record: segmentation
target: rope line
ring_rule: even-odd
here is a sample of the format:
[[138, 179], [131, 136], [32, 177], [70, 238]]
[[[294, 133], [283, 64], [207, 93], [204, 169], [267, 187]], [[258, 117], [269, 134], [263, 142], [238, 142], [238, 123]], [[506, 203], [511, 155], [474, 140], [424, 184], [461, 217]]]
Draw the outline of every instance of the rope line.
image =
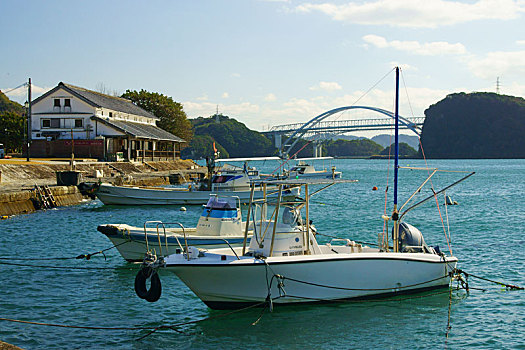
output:
[[[453, 287], [449, 286], [448, 290], [403, 297], [395, 296], [390, 298], [370, 299], [327, 299], [307, 297], [296, 295], [286, 294], [283, 283], [285, 279], [302, 283], [324, 287], [337, 289], [356, 290], [368, 290], [366, 289], [353, 289], [329, 286], [325, 286], [317, 284], [284, 277], [275, 273], [265, 261], [268, 295], [265, 301], [253, 304], [246, 307], [217, 315], [201, 318], [196, 320], [181, 322], [173, 324], [153, 326], [108, 327], [98, 326], [83, 326], [31, 321], [0, 317], [0, 321], [4, 321], [31, 325], [78, 329], [101, 330], [111, 330], [115, 331], [124, 330], [150, 331], [136, 340], [141, 340], [153, 334], [159, 330], [171, 330], [183, 334], [187, 334], [176, 328], [187, 325], [194, 324], [210, 320], [221, 318], [250, 309], [264, 305], [263, 309], [256, 321], [250, 324], [254, 326], [258, 324], [267, 309], [273, 310], [273, 301], [280, 299], [289, 298], [318, 301], [320, 302], [324, 301], [346, 303], [378, 302], [391, 301], [400, 301], [434, 296], [442, 294], [449, 293], [448, 320], [446, 334], [447, 339], [451, 328], [451, 315], [452, 293]], [[467, 273], [460, 269], [455, 269], [448, 275], [457, 279], [458, 283], [457, 290], [461, 287], [469, 292], [468, 279], [469, 276], [504, 286], [511, 289], [523, 289], [523, 288]], [[279, 296], [271, 299], [270, 291], [274, 280], [278, 280]], [[444, 276], [433, 280], [412, 285], [416, 286], [424, 283], [428, 283], [448, 276]], [[274, 274], [269, 282], [268, 280], [268, 268]], [[380, 289], [367, 289], [370, 290], [382, 290]], [[397, 287], [398, 289], [409, 287]], [[465, 281], [461, 276], [465, 276]]]
[[100, 330], [149, 330], [150, 332], [136, 340], [141, 340], [161, 329], [169, 329], [181, 333], [176, 327], [198, 323], [227, 316], [253, 308], [261, 306], [267, 301], [258, 303], [239, 309], [213, 316], [211, 316], [191, 321], [181, 322], [169, 325], [149, 326], [121, 327], [86, 326], [70, 325], [64, 324], [30, 321], [15, 319], [0, 317], [0, 321], [5, 321], [9, 322], [33, 325], [42, 326], [65, 328], [79, 329]]
[[325, 288], [331, 289], [359, 291], [383, 291], [395, 289], [402, 289], [409, 288], [433, 282], [448, 277], [452, 277], [452, 271], [450, 274], [446, 275], [426, 281], [410, 285], [396, 287], [386, 288], [367, 288], [369, 289], [361, 288], [350, 288], [333, 286], [318, 284], [313, 282], [309, 282], [296, 279], [279, 275], [275, 277], [285, 280], [293, 281], [299, 283]]
[[525, 288], [515, 285], [509, 284], [502, 282], [493, 280], [479, 276], [472, 274], [466, 272], [460, 269], [456, 269], [457, 274], [464, 274], [468, 281], [468, 277], [471, 277], [486, 281], [506, 287], [507, 290], [525, 290]]
[[18, 266], [23, 267], [44, 268], [55, 269], [68, 270], [66, 269], [73, 270], [132, 270], [135, 268], [133, 267], [86, 267], [64, 266], [59, 266], [41, 265], [37, 265], [17, 263], [12, 263], [8, 262], [0, 261], [0, 265]]
[[[129, 240], [110, 247], [93, 253], [81, 254], [77, 256], [65, 257], [60, 257], [38, 258], [31, 258], [32, 261], [37, 261], [60, 260], [64, 260], [83, 259], [90, 260], [92, 256], [99, 254], [103, 255], [105, 260], [107, 260], [106, 256], [105, 256], [104, 252], [115, 248], [126, 243], [132, 242]], [[0, 260], [10, 260], [21, 261], [28, 260], [28, 258], [10, 257], [0, 257]]]

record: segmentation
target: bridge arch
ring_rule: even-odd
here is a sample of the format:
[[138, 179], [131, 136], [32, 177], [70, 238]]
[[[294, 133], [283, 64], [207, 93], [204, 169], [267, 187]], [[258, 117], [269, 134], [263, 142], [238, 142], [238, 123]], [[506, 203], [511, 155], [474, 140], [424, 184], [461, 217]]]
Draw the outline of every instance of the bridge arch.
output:
[[[288, 154], [285, 148], [292, 149], [293, 147], [303, 135], [318, 124], [323, 120], [333, 115], [347, 110], [358, 109], [362, 109], [369, 110], [383, 114], [393, 119], [395, 118], [394, 113], [381, 108], [366, 106], [347, 106], [333, 109], [323, 113], [313, 118], [307, 122], [293, 133], [287, 139], [282, 145], [280, 151], [282, 157]], [[399, 122], [409, 129], [415, 132], [420, 137], [420, 131], [414, 123], [403, 117], [399, 115]], [[294, 138], [296, 140], [291, 143]]]

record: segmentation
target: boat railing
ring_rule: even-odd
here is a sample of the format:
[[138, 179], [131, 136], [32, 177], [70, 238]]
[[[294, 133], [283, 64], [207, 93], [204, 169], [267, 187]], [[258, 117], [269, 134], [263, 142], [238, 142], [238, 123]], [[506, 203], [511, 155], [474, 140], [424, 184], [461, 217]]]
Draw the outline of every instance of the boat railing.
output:
[[[184, 236], [186, 251], [185, 249], [186, 254], [188, 251], [188, 247], [186, 235], [185, 230], [185, 228], [182, 223], [178, 222], [168, 222], [166, 223], [161, 223], [157, 224], [157, 232], [158, 230], [158, 226], [161, 225], [162, 225], [164, 232], [165, 237], [167, 237], [166, 234], [166, 229], [165, 225], [177, 225], [181, 227], [183, 234], [183, 238]], [[174, 235], [174, 236], [181, 251], [185, 251], [184, 250], [181, 244], [177, 235]], [[166, 238], [166, 250], [168, 246], [167, 240]]]
[[225, 239], [220, 238], [220, 240], [224, 241], [229, 247], [232, 251], [238, 260], [241, 260], [237, 253], [236, 253], [234, 249], [229, 242]]
[[186, 251], [182, 246], [177, 235], [174, 236], [181, 250], [187, 253], [188, 249], [187, 239], [184, 226], [179, 222], [173, 222], [151, 221], [146, 221], [144, 224], [144, 231], [145, 235], [146, 247], [148, 252], [150, 251], [148, 238], [147, 227], [148, 224], [156, 224], [156, 229], [160, 255], [163, 256], [161, 238], [159, 228], [162, 227], [165, 241], [165, 246], [167, 255], [169, 251], [168, 248], [168, 240], [166, 230], [166, 225], [177, 225], [181, 227], [184, 236]]

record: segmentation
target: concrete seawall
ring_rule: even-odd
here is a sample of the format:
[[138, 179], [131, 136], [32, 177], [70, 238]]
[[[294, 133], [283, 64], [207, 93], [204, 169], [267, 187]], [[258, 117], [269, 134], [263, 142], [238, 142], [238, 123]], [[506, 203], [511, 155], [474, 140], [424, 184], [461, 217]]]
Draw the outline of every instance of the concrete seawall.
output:
[[[29, 191], [20, 191], [0, 194], [0, 217], [4, 218], [9, 216], [35, 212], [38, 208], [38, 196], [34, 190]], [[49, 187], [56, 202], [57, 206], [65, 206], [79, 204], [84, 198], [76, 186], [52, 186], [54, 187]]]
[[[34, 212], [39, 209], [39, 197], [34, 189], [35, 185], [43, 186], [48, 185], [56, 201], [57, 206], [63, 206], [79, 204], [84, 198], [76, 186], [57, 186], [57, 173], [66, 170], [70, 170], [70, 166], [65, 162], [61, 162], [57, 160], [33, 160], [27, 163], [25, 161], [0, 159], [0, 219], [15, 215]], [[194, 162], [190, 160], [178, 160], [171, 161], [162, 161], [142, 163], [118, 162], [101, 162], [79, 161], [76, 165], [76, 169], [80, 174], [81, 182], [108, 182], [118, 184], [160, 186], [176, 182], [184, 182], [194, 178], [202, 178], [206, 172], [206, 167], [200, 167]], [[103, 177], [95, 176], [95, 172]]]

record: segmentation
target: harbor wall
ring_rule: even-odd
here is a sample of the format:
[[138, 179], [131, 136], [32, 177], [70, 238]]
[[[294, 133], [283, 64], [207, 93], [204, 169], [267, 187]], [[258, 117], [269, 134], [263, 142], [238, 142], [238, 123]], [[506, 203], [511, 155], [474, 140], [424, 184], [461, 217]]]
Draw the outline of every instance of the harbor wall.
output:
[[[0, 217], [6, 218], [12, 215], [25, 214], [35, 212], [39, 207], [39, 202], [37, 194], [35, 190], [27, 190], [21, 191], [0, 194]], [[57, 206], [66, 206], [79, 204], [84, 198], [76, 186], [54, 186], [49, 188], [56, 202]]]

